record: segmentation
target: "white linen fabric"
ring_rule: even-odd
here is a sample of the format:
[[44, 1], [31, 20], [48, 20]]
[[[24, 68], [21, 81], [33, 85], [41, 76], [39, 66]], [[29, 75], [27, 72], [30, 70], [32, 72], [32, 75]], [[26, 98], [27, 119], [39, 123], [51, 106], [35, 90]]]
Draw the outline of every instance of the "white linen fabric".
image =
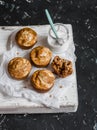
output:
[[[59, 78], [59, 77], [55, 75], [56, 77], [55, 83], [52, 89], [49, 91], [45, 93], [39, 93], [34, 90], [30, 82], [31, 74], [32, 76], [33, 72], [39, 69], [47, 69], [52, 70], [52, 69], [49, 63], [49, 66], [45, 68], [38, 68], [34, 66], [32, 66], [32, 69], [27, 79], [18, 81], [11, 78], [8, 72], [8, 63], [12, 58], [17, 57], [24, 57], [28, 59], [29, 59], [29, 54], [31, 50], [32, 49], [26, 50], [24, 50], [18, 47], [15, 42], [14, 38], [14, 34], [11, 42], [10, 48], [11, 49], [3, 53], [0, 57], [0, 93], [1, 91], [4, 96], [17, 97], [19, 97], [24, 98], [32, 102], [38, 103], [47, 106], [45, 107], [56, 108], [60, 108], [61, 105], [63, 101], [62, 102], [62, 98], [71, 87], [73, 87], [74, 82], [75, 84], [75, 80], [74, 71], [73, 74], [65, 78]], [[75, 49], [74, 44], [71, 43], [68, 47], [67, 51], [61, 54], [54, 54], [54, 52], [52, 58], [51, 62], [56, 55], [57, 55], [61, 57], [62, 58], [67, 59], [72, 61], [73, 65], [73, 70], [74, 68], [74, 67], [76, 59], [75, 54], [74, 55]], [[43, 41], [41, 43], [41, 37], [40, 40], [33, 48], [40, 45], [43, 45], [47, 46], [46, 40], [44, 45]]]

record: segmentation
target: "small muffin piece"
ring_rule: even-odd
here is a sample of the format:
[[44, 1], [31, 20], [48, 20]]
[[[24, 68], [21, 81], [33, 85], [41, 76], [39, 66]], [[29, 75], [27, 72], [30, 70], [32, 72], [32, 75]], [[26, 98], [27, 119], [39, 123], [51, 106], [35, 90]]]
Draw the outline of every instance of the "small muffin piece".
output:
[[39, 92], [46, 92], [52, 88], [54, 84], [55, 78], [54, 74], [49, 70], [38, 70], [34, 72], [31, 78], [31, 81], [32, 85], [36, 91], [37, 90]]
[[68, 60], [64, 59], [62, 59], [58, 56], [55, 56], [55, 57], [52, 62], [51, 65], [54, 70], [55, 73], [60, 77], [64, 78], [71, 74], [72, 74], [73, 71], [72, 66], [72, 62]]
[[33, 29], [29, 28], [25, 28], [21, 29], [21, 30], [17, 32], [15, 39], [16, 39], [16, 43], [23, 49], [28, 49], [32, 47], [37, 41], [37, 34]]
[[30, 56], [32, 62], [35, 66], [40, 67], [44, 67], [48, 65], [51, 59], [52, 55], [52, 53], [49, 48], [43, 46], [39, 46], [35, 48], [31, 51]]
[[8, 71], [12, 78], [14, 78], [18, 80], [20, 80], [26, 78], [30, 72], [32, 67], [31, 66], [31, 62], [30, 64], [29, 60], [26, 59], [21, 57], [16, 57], [11, 60], [10, 61], [8, 64]]

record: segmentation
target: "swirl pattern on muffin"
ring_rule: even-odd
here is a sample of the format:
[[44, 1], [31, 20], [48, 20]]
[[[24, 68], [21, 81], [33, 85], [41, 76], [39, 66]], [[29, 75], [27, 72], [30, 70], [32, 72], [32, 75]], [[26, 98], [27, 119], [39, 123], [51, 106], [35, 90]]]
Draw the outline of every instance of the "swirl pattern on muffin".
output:
[[33, 64], [38, 67], [44, 67], [48, 65], [51, 59], [52, 55], [52, 53], [49, 48], [43, 46], [39, 46], [35, 48], [31, 51], [30, 56], [30, 58]]
[[32, 47], [37, 41], [37, 33], [32, 29], [27, 27], [25, 28], [24, 28], [18, 31], [15, 38], [16, 39], [16, 43], [23, 49], [28, 49]]
[[32, 85], [36, 91], [37, 90], [39, 92], [46, 92], [52, 88], [54, 84], [55, 78], [54, 74], [49, 70], [38, 70], [34, 72], [31, 78], [31, 81]]
[[8, 71], [11, 77], [19, 80], [22, 79], [26, 78], [30, 72], [32, 67], [30, 62], [28, 62], [30, 61], [26, 59], [21, 57], [17, 57], [13, 58], [13, 59], [9, 61], [8, 66]]

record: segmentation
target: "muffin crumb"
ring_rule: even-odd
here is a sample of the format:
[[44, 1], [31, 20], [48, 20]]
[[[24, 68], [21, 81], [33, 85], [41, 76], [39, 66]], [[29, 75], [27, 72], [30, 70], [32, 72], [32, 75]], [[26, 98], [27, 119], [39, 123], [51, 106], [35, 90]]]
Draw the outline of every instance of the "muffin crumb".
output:
[[52, 96], [53, 95], [49, 95], [50, 99]]
[[19, 55], [19, 52], [17, 52], [17, 55]]

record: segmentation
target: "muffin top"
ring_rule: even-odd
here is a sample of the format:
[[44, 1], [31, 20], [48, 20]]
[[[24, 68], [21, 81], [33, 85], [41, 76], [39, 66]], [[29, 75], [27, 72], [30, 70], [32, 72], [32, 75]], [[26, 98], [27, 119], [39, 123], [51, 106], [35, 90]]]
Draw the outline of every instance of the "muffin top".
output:
[[52, 55], [52, 53], [49, 48], [43, 46], [39, 46], [35, 48], [31, 51], [30, 56], [31, 60], [34, 64], [35, 65], [38, 67], [44, 67], [48, 65], [51, 59]]
[[53, 68], [55, 73], [59, 76], [63, 78], [67, 77], [68, 75], [72, 74], [73, 70], [72, 66], [72, 62], [68, 60], [60, 58], [59, 56], [55, 56], [51, 64], [52, 68]]
[[20, 30], [19, 30], [16, 35], [16, 41], [19, 46], [24, 49], [29, 49], [30, 48], [36, 43], [37, 39], [37, 34], [33, 29], [29, 28], [24, 28]]
[[29, 73], [31, 69], [31, 62], [30, 64], [29, 60], [26, 59], [21, 57], [15, 57], [14, 59], [10, 60], [9, 64], [8, 65], [8, 71], [11, 76], [16, 79], [22, 79], [26, 77]]
[[38, 91], [43, 92], [45, 92], [51, 89], [54, 84], [55, 78], [54, 74], [49, 70], [38, 70], [34, 72], [31, 78], [31, 82], [33, 87]]

